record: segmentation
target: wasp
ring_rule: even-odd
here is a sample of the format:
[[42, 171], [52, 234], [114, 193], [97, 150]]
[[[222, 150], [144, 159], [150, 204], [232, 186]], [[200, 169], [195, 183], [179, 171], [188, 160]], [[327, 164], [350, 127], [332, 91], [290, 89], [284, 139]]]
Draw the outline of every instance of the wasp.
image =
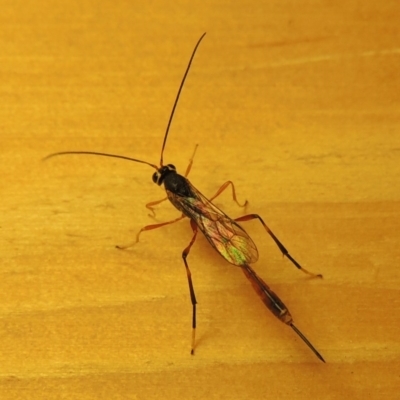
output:
[[193, 186], [187, 178], [192, 166], [194, 157], [197, 149], [197, 144], [184, 175], [180, 175], [173, 164], [163, 164], [163, 156], [170, 128], [179, 99], [194, 57], [199, 46], [206, 33], [204, 33], [197, 42], [191, 56], [178, 90], [168, 122], [161, 149], [161, 153], [159, 166], [146, 161], [120, 155], [91, 151], [66, 151], [49, 154], [45, 159], [62, 155], [81, 154], [118, 158], [148, 165], [155, 169], [152, 178], [153, 182], [160, 186], [164, 185], [167, 197], [160, 200], [149, 203], [145, 206], [155, 214], [153, 207], [168, 199], [177, 210], [181, 212], [181, 216], [170, 221], [145, 226], [138, 233], [134, 242], [124, 246], [116, 246], [120, 249], [125, 249], [137, 243], [142, 232], [154, 229], [177, 222], [185, 218], [189, 218], [193, 236], [188, 246], [181, 252], [186, 271], [192, 308], [192, 331], [191, 354], [194, 354], [196, 325], [196, 308], [197, 302], [191, 274], [187, 260], [190, 250], [196, 239], [199, 229], [206, 238], [212, 247], [227, 261], [234, 266], [240, 267], [267, 308], [281, 321], [292, 328], [321, 361], [325, 362], [324, 358], [294, 324], [292, 317], [288, 309], [279, 297], [256, 273], [250, 265], [258, 260], [258, 251], [255, 243], [239, 223], [255, 219], [260, 222], [285, 257], [289, 259], [298, 269], [312, 277], [322, 277], [322, 275], [310, 272], [305, 269], [290, 255], [288, 251], [258, 214], [251, 214], [232, 219], [211, 202], [229, 187], [231, 187], [233, 199], [239, 206], [245, 207], [248, 203], [240, 204], [237, 199], [234, 184], [230, 181], [225, 182], [219, 189], [216, 194], [209, 199]]

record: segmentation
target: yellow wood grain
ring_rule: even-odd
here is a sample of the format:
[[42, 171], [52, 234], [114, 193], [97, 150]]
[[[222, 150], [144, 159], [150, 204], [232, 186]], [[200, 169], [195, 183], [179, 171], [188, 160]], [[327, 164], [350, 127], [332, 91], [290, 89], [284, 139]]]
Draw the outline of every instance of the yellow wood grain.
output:
[[[0, 218], [0, 399], [209, 399], [214, 398], [287, 399], [395, 399], [400, 387], [399, 215], [400, 141], [400, 98], [398, 26], [400, 7], [398, 1], [279, 2], [242, 1], [231, 4], [204, 1], [148, 2], [143, 4], [87, 0], [63, 3], [46, 0], [38, 2], [6, 1], [1, 5], [0, 28], [1, 213]], [[130, 242], [140, 227], [180, 215], [167, 203], [160, 204], [154, 221], [143, 206], [165, 195], [151, 180], [152, 169], [144, 165], [87, 156], [70, 156], [41, 161], [48, 153], [66, 150], [91, 150], [122, 154], [157, 163], [165, 127], [179, 83], [195, 43], [204, 31], [208, 32], [196, 56], [173, 123], [164, 159], [183, 172], [196, 143], [200, 144], [189, 180], [208, 197], [227, 179], [235, 182], [239, 201], [248, 200], [247, 213], [259, 213], [304, 268], [324, 274], [324, 280], [310, 280], [283, 258], [257, 221], [245, 224], [258, 246], [261, 257], [254, 268], [290, 308], [297, 325], [328, 361], [324, 366], [294, 333], [268, 313], [239, 269], [230, 266], [200, 237], [188, 256], [198, 300], [197, 355], [190, 357], [191, 309], [181, 253], [192, 237], [188, 221], [143, 234], [140, 244], [128, 251], [119, 251], [113, 246]], [[243, 215], [227, 191], [215, 203], [233, 217]]]

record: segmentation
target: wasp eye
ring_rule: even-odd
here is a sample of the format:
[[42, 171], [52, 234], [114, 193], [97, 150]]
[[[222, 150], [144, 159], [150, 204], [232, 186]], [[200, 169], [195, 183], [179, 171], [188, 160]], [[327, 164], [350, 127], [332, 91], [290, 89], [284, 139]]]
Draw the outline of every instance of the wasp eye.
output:
[[159, 173], [157, 172], [155, 172], [152, 177], [153, 182], [156, 183], [158, 182], [159, 177]]

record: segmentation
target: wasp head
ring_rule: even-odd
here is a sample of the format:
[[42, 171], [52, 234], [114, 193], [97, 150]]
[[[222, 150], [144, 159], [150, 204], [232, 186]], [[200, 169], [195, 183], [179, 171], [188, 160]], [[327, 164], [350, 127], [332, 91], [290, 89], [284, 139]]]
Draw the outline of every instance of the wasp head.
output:
[[176, 173], [176, 168], [174, 165], [170, 164], [169, 164], [159, 168], [153, 175], [152, 178], [153, 182], [159, 185], [162, 185], [166, 176], [170, 173]]

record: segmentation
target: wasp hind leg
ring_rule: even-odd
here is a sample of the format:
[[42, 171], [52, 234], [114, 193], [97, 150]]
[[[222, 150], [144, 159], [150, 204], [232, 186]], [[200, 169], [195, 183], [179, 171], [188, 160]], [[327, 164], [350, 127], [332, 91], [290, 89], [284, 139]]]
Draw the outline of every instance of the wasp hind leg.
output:
[[288, 258], [296, 267], [304, 273], [310, 276], [314, 277], [323, 278], [322, 274], [319, 274], [311, 272], [302, 267], [295, 259], [291, 256], [286, 248], [275, 235], [265, 223], [261, 217], [257, 214], [250, 214], [235, 219], [235, 221], [240, 222], [251, 221], [249, 220], [258, 219], [268, 233], [276, 244], [284, 256]]
[[186, 259], [189, 254], [191, 248], [195, 241], [198, 231], [197, 226], [191, 219], [190, 223], [193, 231], [193, 236], [188, 246], [183, 250], [182, 255], [183, 260], [186, 270], [189, 288], [191, 302], [192, 304], [192, 331], [191, 350], [191, 354], [194, 355], [195, 345], [196, 323], [196, 306], [197, 302], [193, 285], [190, 270]]

